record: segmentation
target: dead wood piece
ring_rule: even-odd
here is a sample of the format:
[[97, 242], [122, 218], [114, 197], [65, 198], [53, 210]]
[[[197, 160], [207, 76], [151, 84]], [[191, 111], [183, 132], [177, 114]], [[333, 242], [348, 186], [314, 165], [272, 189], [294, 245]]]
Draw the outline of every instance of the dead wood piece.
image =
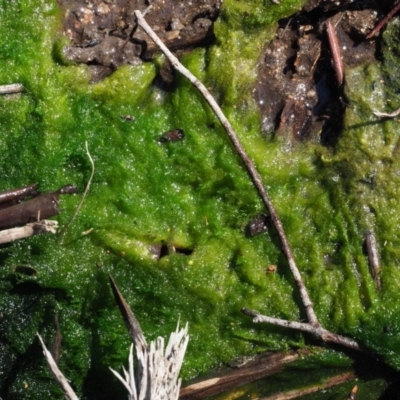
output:
[[366, 39], [368, 39], [372, 38], [375, 34], [379, 32], [386, 23], [400, 10], [400, 2], [381, 20], [375, 27], [366, 37]]
[[252, 361], [244, 366], [230, 371], [224, 375], [196, 383], [181, 389], [179, 400], [190, 399], [196, 400], [209, 397], [225, 391], [230, 390], [256, 380], [278, 373], [287, 364], [296, 360], [301, 356], [310, 351], [293, 351], [287, 352], [271, 353], [262, 355], [257, 357]]
[[246, 314], [254, 317], [253, 322], [267, 322], [279, 325], [310, 332], [323, 341], [336, 343], [352, 349], [361, 350], [360, 345], [353, 340], [333, 333], [321, 327], [314, 310], [314, 308], [299, 270], [295, 262], [294, 257], [280, 219], [263, 184], [261, 176], [258, 172], [253, 161], [247, 154], [240, 142], [238, 137], [231, 125], [216, 102], [207, 89], [188, 69], [184, 67], [162, 42], [146, 22], [140, 11], [136, 10], [135, 14], [138, 24], [160, 48], [161, 50], [171, 63], [173, 67], [186, 77], [198, 90], [203, 96], [210, 106], [222, 124], [235, 150], [244, 164], [251, 179], [267, 209], [281, 242], [282, 249], [299, 291], [307, 315], [308, 323], [304, 324], [293, 321], [286, 321], [264, 316], [254, 311], [243, 309]]
[[0, 231], [0, 244], [7, 243], [17, 240], [29, 237], [34, 235], [46, 233], [51, 233], [55, 234], [58, 227], [58, 222], [50, 220], [41, 220], [41, 221], [30, 223], [24, 226], [20, 227], [13, 228]]
[[271, 396], [264, 397], [257, 400], [287, 400], [294, 399], [310, 394], [325, 390], [344, 383], [352, 381], [356, 379], [354, 372], [347, 372], [330, 378], [321, 384], [305, 388], [292, 390], [291, 391], [281, 392]]
[[148, 348], [145, 338], [138, 321], [131, 310], [129, 306], [120, 292], [114, 280], [110, 274], [109, 278], [114, 297], [119, 308], [125, 324], [127, 328], [130, 335], [131, 339], [135, 346], [140, 345], [144, 348]]
[[28, 201], [0, 210], [0, 230], [23, 225], [36, 221], [58, 215], [59, 211], [58, 206], [59, 201], [58, 199], [58, 195], [55, 192], [41, 195]]
[[[62, 194], [72, 194], [77, 192], [77, 189], [71, 185], [66, 185], [56, 191], [45, 194], [39, 195], [30, 200], [16, 204], [6, 208], [0, 209], [0, 229], [6, 229], [25, 225], [34, 222], [49, 218], [53, 216], [58, 215], [59, 211], [58, 207], [59, 201], [59, 196]], [[35, 189], [32, 185], [26, 187], [18, 191], [23, 193], [21, 196], [25, 196], [28, 191], [31, 196]], [[18, 198], [18, 193], [16, 198]]]
[[59, 369], [51, 354], [46, 347], [39, 333], [36, 333], [41, 343], [45, 357], [49, 367], [57, 382], [63, 391], [65, 396], [67, 400], [79, 400], [70, 385], [68, 381]]
[[0, 94], [6, 94], [19, 93], [23, 91], [24, 89], [23, 85], [21, 84], [9, 84], [7, 85], [0, 85]]
[[36, 191], [37, 183], [17, 188], [3, 191], [0, 192], [0, 208], [6, 208], [19, 203], [27, 197], [34, 197], [40, 194]]

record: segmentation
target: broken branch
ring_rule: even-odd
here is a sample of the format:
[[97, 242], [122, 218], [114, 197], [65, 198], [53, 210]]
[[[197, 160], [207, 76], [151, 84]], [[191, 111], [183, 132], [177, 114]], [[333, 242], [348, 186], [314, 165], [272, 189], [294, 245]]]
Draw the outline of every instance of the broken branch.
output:
[[381, 28], [393, 17], [400, 9], [400, 3], [398, 3], [384, 18], [380, 21], [366, 37], [366, 39], [369, 39], [373, 37], [376, 33], [380, 31]]
[[30, 223], [24, 226], [20, 227], [13, 228], [0, 231], [0, 244], [7, 243], [20, 239], [29, 237], [34, 235], [46, 233], [50, 233], [55, 234], [58, 226], [58, 222], [50, 220], [41, 220], [41, 221]]
[[263, 184], [261, 176], [258, 172], [253, 161], [250, 158], [241, 144], [237, 135], [217, 103], [205, 86], [186, 68], [180, 62], [170, 51], [158, 37], [145, 20], [141, 12], [136, 9], [135, 14], [139, 25], [159, 47], [174, 67], [192, 83], [203, 96], [210, 106], [222, 124], [234, 148], [244, 164], [250, 177], [270, 215], [281, 242], [282, 249], [301, 295], [302, 301], [310, 324], [314, 326], [319, 326], [318, 320], [313, 308], [312, 303], [295, 261], [281, 221]]
[[41, 343], [45, 357], [49, 367], [61, 389], [62, 389], [67, 400], [79, 400], [70, 385], [68, 381], [62, 373], [54, 360], [52, 354], [48, 350], [45, 345], [39, 333], [36, 333]]
[[6, 94], [19, 93], [23, 91], [24, 89], [22, 84], [10, 84], [6, 85], [0, 85], [0, 94]]

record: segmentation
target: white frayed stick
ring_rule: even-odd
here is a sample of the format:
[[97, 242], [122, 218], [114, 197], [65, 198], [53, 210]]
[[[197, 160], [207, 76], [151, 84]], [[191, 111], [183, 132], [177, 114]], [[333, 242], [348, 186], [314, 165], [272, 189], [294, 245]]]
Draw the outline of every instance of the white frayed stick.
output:
[[43, 352], [49, 367], [61, 389], [62, 389], [67, 400], [79, 400], [70, 385], [68, 381], [62, 373], [58, 367], [51, 353], [47, 349], [39, 333], [36, 333], [41, 343], [43, 350]]

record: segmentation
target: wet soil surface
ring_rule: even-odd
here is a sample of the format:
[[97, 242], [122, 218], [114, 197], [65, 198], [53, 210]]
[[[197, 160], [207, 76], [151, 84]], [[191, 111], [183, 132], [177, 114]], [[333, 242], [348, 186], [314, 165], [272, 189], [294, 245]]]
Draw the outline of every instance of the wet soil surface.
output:
[[[284, 136], [288, 144], [301, 140], [315, 140], [327, 145], [334, 145], [342, 128], [343, 113], [346, 106], [346, 100], [343, 94], [343, 82], [338, 68], [341, 59], [344, 68], [375, 61], [377, 53], [376, 37], [366, 41], [366, 36], [377, 23], [379, 14], [375, 3], [367, 1], [336, 1], [312, 0], [298, 13], [280, 21], [275, 37], [267, 46], [260, 61], [257, 81], [253, 94], [259, 106], [262, 116], [262, 131], [266, 134], [273, 133]], [[333, 35], [328, 35], [328, 25], [332, 28]], [[337, 52], [338, 61], [334, 60]]]
[[[109, 75], [120, 66], [124, 64], [137, 64], [147, 59], [151, 59], [158, 50], [155, 45], [141, 29], [137, 27], [134, 11], [138, 9], [143, 12], [149, 7], [149, 1], [143, 0], [79, 0], [58, 0], [64, 12], [64, 33], [71, 41], [71, 45], [64, 48], [64, 54], [68, 60], [76, 62], [89, 64], [92, 72], [92, 81], [98, 81]], [[152, 28], [169, 48], [175, 52], [187, 51], [197, 46], [209, 43], [213, 38], [213, 23], [217, 17], [222, 0], [204, 0], [178, 1], [152, 0], [151, 6], [146, 15], [146, 20]], [[167, 81], [169, 78], [168, 69], [164, 74]]]
[[[342, 128], [343, 114], [346, 106], [340, 69], [375, 61], [378, 53], [377, 37], [367, 40], [366, 36], [375, 26], [385, 10], [378, 9], [375, 0], [311, 0], [303, 9], [288, 18], [279, 21], [275, 37], [266, 47], [260, 57], [257, 81], [252, 93], [259, 106], [262, 119], [261, 131], [265, 134], [276, 134], [284, 136], [289, 145], [296, 141], [307, 140], [319, 141], [326, 145], [334, 145]], [[93, 82], [99, 81], [124, 64], [137, 64], [150, 59], [158, 52], [158, 48], [136, 24], [134, 10], [138, 9], [143, 12], [148, 9], [146, 20], [167, 46], [174, 52], [178, 54], [213, 42], [213, 23], [217, 18], [223, 0], [193, 0], [189, 2], [170, 0], [153, 0], [149, 9], [149, 0], [58, 0], [65, 16], [64, 33], [72, 43], [63, 50], [66, 58], [75, 62], [88, 64], [91, 69]], [[173, 70], [166, 62], [156, 78], [164, 89], [173, 82]], [[331, 25], [331, 35], [327, 33]]]

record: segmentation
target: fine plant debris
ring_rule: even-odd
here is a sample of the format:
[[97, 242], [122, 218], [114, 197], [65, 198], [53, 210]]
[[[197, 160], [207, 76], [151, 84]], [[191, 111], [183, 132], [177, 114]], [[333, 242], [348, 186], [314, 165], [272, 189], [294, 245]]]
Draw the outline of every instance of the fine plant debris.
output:
[[[248, 2], [209, 0], [188, 2], [71, 0], [52, 2], [45, 0], [34, 9], [30, 0], [24, 6], [8, 1], [0, 26], [5, 44], [0, 53], [5, 67], [0, 71], [0, 98], [4, 186], [17, 188], [0, 192], [0, 293], [0, 397], [38, 400], [46, 396], [79, 399], [127, 398], [136, 400], [228, 398], [255, 396], [261, 399], [294, 398], [327, 391], [354, 400], [368, 392], [395, 394], [400, 370], [399, 335], [400, 328], [399, 205], [400, 188], [398, 122], [398, 5], [357, 0], [293, 2], [252, 0]], [[56, 188], [69, 181], [86, 188], [77, 207], [74, 199], [60, 196], [79, 192], [70, 184], [48, 193], [39, 193], [37, 184], [16, 187], [28, 182]], [[18, 33], [21, 18], [25, 32]]]
[[66, 185], [56, 191], [42, 194], [37, 191], [37, 184], [33, 184], [22, 187], [8, 190], [0, 192], [0, 243], [5, 243], [35, 235], [49, 232], [55, 234], [59, 223], [56, 221], [46, 220], [59, 214], [59, 196], [65, 194], [76, 194], [78, 191], [76, 187], [72, 185]]

